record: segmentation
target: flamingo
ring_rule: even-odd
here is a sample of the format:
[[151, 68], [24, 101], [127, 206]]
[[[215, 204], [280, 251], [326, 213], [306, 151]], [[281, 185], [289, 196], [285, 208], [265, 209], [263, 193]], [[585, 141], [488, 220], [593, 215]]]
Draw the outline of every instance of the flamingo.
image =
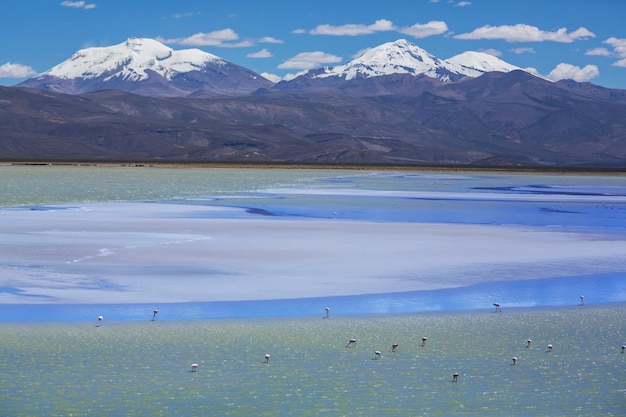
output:
[[514, 356], [512, 359], [513, 365], [515, 365], [517, 361], [518, 358]]
[[621, 353], [624, 354], [626, 350], [626, 345], [622, 345], [621, 348]]
[[329, 313], [330, 309], [331, 308], [327, 307], [325, 309], [326, 314], [326, 318], [330, 317], [329, 316]]
[[153, 311], [152, 321], [155, 321], [156, 319], [156, 317], [159, 311], [156, 309], [154, 310]]
[[265, 363], [269, 363], [269, 361], [271, 356], [269, 353], [264, 355]]
[[103, 316], [98, 316], [98, 327], [99, 327], [103, 325]]
[[193, 363], [189, 366], [191, 367], [191, 372], [196, 372], [196, 371], [199, 366], [197, 363]]
[[499, 303], [493, 303], [493, 304], [495, 307], [495, 311], [497, 312], [501, 312], [501, 308]]
[[429, 339], [426, 337], [422, 337], [422, 342], [421, 346], [424, 347], [426, 343], [426, 341]]
[[382, 356], [381, 352], [377, 350], [376, 352], [375, 350], [375, 359], [380, 359]]
[[357, 340], [356, 338], [351, 338], [346, 346], [346, 348], [350, 347], [354, 348], [356, 344]]
[[526, 343], [527, 341], [527, 343], [526, 347], [529, 348], [530, 348], [531, 343], [531, 339], [527, 339]]
[[398, 343], [393, 343], [392, 346], [392, 352], [396, 352], [396, 350], [399, 345]]
[[584, 305], [584, 295], [581, 295], [580, 298], [581, 302], [580, 306], [581, 304], [581, 306]]
[[453, 373], [453, 382], [458, 382], [459, 373], [458, 372], [454, 372], [456, 373]]
[[548, 344], [547, 347], [548, 348], [548, 352], [552, 352], [553, 346], [552, 344]]

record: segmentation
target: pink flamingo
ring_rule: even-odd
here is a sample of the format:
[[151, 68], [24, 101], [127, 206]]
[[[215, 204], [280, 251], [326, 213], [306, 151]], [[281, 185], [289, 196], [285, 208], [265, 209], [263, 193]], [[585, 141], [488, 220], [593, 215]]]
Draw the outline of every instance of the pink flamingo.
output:
[[515, 365], [517, 361], [518, 358], [514, 356], [512, 359], [513, 365]]
[[326, 314], [326, 318], [330, 317], [329, 316], [329, 313], [330, 309], [331, 308], [327, 307], [325, 309]]
[[264, 355], [265, 363], [269, 363], [269, 361], [271, 356], [269, 353]]
[[499, 303], [493, 303], [493, 304], [495, 307], [495, 311], [497, 312], [501, 312], [501, 308]]
[[98, 327], [99, 327], [103, 325], [103, 316], [98, 316]]
[[382, 358], [382, 354], [381, 352], [377, 350], [376, 352], [375, 350], [375, 358], [373, 359], [378, 359]]
[[552, 344], [548, 344], [547, 347], [548, 348], [548, 352], [552, 352], [553, 346]]
[[154, 310], [153, 311], [152, 321], [155, 321], [156, 319], [156, 317], [159, 311], [156, 309]]
[[530, 348], [531, 343], [531, 339], [529, 339], [526, 341], [527, 343], [526, 347], [529, 348]]
[[350, 347], [354, 348], [357, 342], [357, 339], [355, 338], [351, 338], [346, 346], [346, 348]]
[[396, 352], [396, 350], [399, 345], [398, 343], [393, 343], [392, 346], [392, 352]]
[[199, 366], [197, 363], [193, 363], [189, 366], [191, 367], [191, 372], [196, 372], [196, 371]]
[[621, 353], [624, 354], [626, 350], [626, 345], [622, 345], [621, 348]]
[[454, 372], [456, 373], [453, 373], [453, 382], [458, 382], [459, 373], [458, 372]]
[[422, 342], [421, 346], [423, 347], [426, 345], [426, 341], [429, 339], [426, 337], [422, 337]]

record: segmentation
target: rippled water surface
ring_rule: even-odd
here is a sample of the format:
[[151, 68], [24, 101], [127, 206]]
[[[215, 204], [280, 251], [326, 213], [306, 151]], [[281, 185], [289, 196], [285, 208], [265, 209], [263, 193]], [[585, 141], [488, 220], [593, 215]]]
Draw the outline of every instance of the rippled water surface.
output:
[[[623, 176], [554, 175], [251, 169], [182, 169], [27, 166], [0, 166], [0, 416], [621, 416], [626, 414], [626, 357], [619, 348], [626, 343], [626, 182]], [[495, 313], [492, 302], [501, 302], [503, 312]], [[350, 338], [358, 339], [355, 348], [345, 347]], [[160, 309], [156, 320], [151, 322], [153, 308]], [[102, 327], [95, 318], [104, 315]]]
[[[96, 323], [0, 324], [2, 351], [0, 358], [0, 413], [9, 416], [184, 416], [207, 415], [236, 416], [449, 416], [453, 415], [472, 416], [620, 416], [626, 411], [626, 392], [624, 385], [626, 358], [619, 350], [624, 338], [625, 304], [546, 309], [515, 309], [501, 312], [443, 313], [297, 319], [269, 319], [108, 323], [96, 328]], [[350, 337], [358, 339], [355, 348], [345, 347]], [[190, 363], [198, 363], [197, 372], [191, 372]], [[264, 354], [271, 353], [270, 363], [264, 363]], [[451, 382], [454, 372], [459, 372], [458, 382]], [[399, 345], [395, 353], [391, 352], [392, 342]], [[379, 360], [375, 356], [376, 349], [383, 355]], [[516, 365], [511, 364], [513, 355], [518, 358]]]

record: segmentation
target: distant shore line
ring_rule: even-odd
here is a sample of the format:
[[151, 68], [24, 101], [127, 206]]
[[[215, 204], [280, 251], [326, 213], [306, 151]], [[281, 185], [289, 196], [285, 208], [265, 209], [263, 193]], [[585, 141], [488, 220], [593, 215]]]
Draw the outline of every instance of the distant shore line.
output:
[[220, 162], [180, 161], [88, 161], [40, 160], [0, 160], [0, 166], [66, 166], [89, 167], [156, 168], [168, 168], [223, 169], [267, 169], [322, 170], [373, 171], [390, 171], [467, 173], [554, 174], [609, 175], [626, 176], [626, 168], [584, 167], [527, 166], [513, 166], [509, 167], [497, 166], [469, 165], [424, 165], [362, 164], [328, 163], [256, 162]]

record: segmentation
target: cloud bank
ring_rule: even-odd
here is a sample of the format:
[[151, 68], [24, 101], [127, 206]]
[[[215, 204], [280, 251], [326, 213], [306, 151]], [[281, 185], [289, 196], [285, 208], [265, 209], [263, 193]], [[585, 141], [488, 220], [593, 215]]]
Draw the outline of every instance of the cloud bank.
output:
[[471, 32], [457, 35], [453, 38], [464, 40], [481, 40], [485, 39], [498, 40], [504, 40], [508, 42], [539, 42], [548, 41], [564, 43], [570, 43], [577, 40], [581, 40], [595, 37], [594, 33], [583, 27], [581, 27], [572, 32], [568, 32], [566, 28], [561, 28], [555, 31], [544, 31], [534, 26], [523, 24], [514, 25], [492, 26], [488, 25], [478, 28]]
[[32, 67], [20, 64], [8, 62], [0, 66], [0, 78], [24, 78], [36, 75], [37, 73]]

